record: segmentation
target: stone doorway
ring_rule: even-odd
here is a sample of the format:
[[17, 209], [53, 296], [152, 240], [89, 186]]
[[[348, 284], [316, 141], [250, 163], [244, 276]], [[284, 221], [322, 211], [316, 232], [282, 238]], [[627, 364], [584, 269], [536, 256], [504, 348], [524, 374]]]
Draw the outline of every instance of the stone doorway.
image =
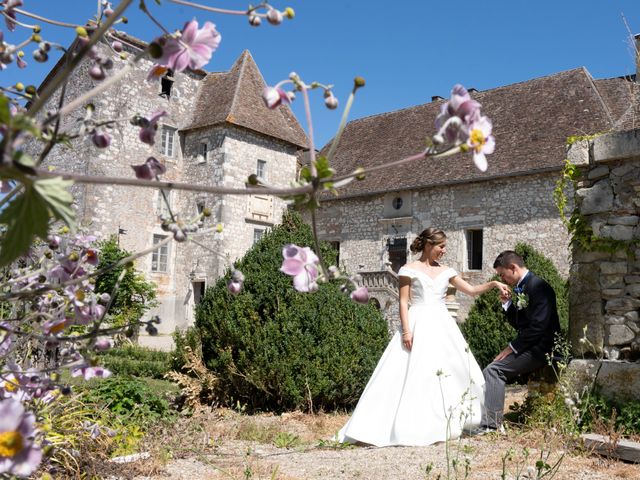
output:
[[388, 255], [388, 261], [390, 262], [392, 270], [397, 273], [401, 267], [407, 263], [407, 241], [406, 237], [398, 238], [392, 238], [394, 237], [388, 239], [387, 247]]

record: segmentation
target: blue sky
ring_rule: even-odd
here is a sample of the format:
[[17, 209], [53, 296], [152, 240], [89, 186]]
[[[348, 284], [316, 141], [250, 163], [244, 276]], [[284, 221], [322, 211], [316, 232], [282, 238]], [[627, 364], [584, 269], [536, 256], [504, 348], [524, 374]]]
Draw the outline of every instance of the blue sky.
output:
[[[221, 46], [206, 69], [210, 71], [227, 71], [244, 49], [249, 49], [268, 83], [274, 84], [296, 70], [308, 84], [313, 80], [335, 85], [335, 94], [344, 106], [354, 77], [360, 75], [366, 79], [367, 87], [359, 91], [350, 119], [354, 119], [429, 102], [433, 95], [447, 96], [454, 83], [484, 90], [583, 66], [597, 79], [635, 73], [633, 53], [623, 15], [632, 33], [640, 32], [640, 5], [637, 0], [502, 0], [442, 2], [411, 0], [393, 2], [336, 0], [289, 0], [285, 3], [274, 0], [273, 5], [280, 8], [291, 6], [296, 10], [296, 18], [276, 28], [264, 22], [260, 28], [250, 28], [245, 17], [213, 14], [163, 1], [159, 8], [153, 0], [147, 0], [149, 7], [169, 30], [181, 28], [184, 22], [194, 17], [214, 22], [223, 36]], [[25, 8], [64, 21], [82, 23], [95, 12], [97, 0], [25, 0]], [[317, 146], [321, 146], [332, 138], [342, 112], [325, 110], [320, 92], [311, 97]], [[38, 64], [32, 59], [30, 46], [26, 52], [29, 66], [25, 71], [13, 67], [0, 73], [3, 86], [19, 80], [26, 84], [39, 84], [54, 63]], [[128, 13], [131, 22], [121, 29], [144, 40], [150, 40], [160, 32], [138, 10], [136, 0]], [[67, 44], [74, 38], [72, 31], [42, 24], [44, 37]], [[248, 3], [228, 0], [221, 1], [201, 0], [206, 4], [226, 8], [245, 9]], [[294, 111], [306, 129], [301, 99], [294, 102]], [[23, 39], [26, 33], [18, 31], [18, 36], [7, 35], [7, 40], [14, 43]]]

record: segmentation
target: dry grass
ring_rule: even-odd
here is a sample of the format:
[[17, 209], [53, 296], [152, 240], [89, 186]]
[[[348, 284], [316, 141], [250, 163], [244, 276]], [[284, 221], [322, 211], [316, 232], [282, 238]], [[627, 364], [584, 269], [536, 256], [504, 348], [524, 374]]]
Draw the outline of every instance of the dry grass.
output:
[[[294, 412], [281, 415], [245, 415], [229, 409], [209, 410], [201, 410], [187, 418], [182, 418], [169, 428], [159, 429], [148, 436], [145, 448], [152, 453], [152, 459], [123, 467], [115, 478], [194, 480], [214, 479], [317, 480], [401, 478], [405, 480], [435, 478], [439, 472], [446, 479], [447, 454], [443, 443], [427, 447], [395, 447], [388, 448], [340, 447], [330, 440], [349, 417], [343, 414], [309, 414]], [[530, 430], [515, 427], [508, 430], [506, 436], [493, 435], [469, 438], [450, 443], [450, 456], [458, 455], [461, 462], [468, 458], [471, 468], [469, 479], [501, 479], [504, 456], [511, 450], [511, 457], [505, 461], [507, 478], [511, 479], [533, 467], [543, 451], [543, 459], [552, 465], [564, 451], [571, 452], [564, 457], [555, 480], [628, 480], [640, 478], [640, 466], [604, 459], [577, 448], [577, 444], [550, 431]], [[527, 389], [510, 391], [509, 403], [522, 400]], [[430, 477], [425, 473], [428, 464], [433, 466]]]

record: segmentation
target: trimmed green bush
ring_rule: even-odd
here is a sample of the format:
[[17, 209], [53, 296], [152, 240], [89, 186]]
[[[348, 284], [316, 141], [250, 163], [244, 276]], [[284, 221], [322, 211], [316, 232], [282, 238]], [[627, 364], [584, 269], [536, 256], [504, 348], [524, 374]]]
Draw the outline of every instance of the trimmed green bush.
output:
[[168, 352], [159, 351], [135, 345], [129, 345], [110, 349], [100, 354], [100, 360], [104, 366], [114, 374], [162, 379], [164, 375], [172, 369], [172, 354]]
[[[374, 306], [357, 304], [340, 291], [341, 282], [323, 283], [316, 293], [299, 293], [293, 287], [292, 278], [280, 272], [283, 245], [292, 243], [302, 246], [313, 246], [311, 230], [296, 213], [288, 213], [282, 223], [268, 233], [234, 266], [246, 276], [243, 291], [235, 298], [227, 292], [226, 284], [230, 277], [230, 271], [207, 291], [196, 311], [196, 325], [202, 339], [202, 352], [205, 363], [219, 379], [219, 397], [222, 403], [235, 406], [239, 404], [250, 410], [282, 411], [296, 409], [323, 409], [350, 408], [356, 403], [388, 340], [386, 322]], [[327, 243], [320, 248], [329, 265], [335, 261], [336, 253]]]
[[[461, 330], [479, 364], [483, 368], [489, 364], [502, 349], [516, 336], [516, 332], [507, 322], [496, 290], [492, 290], [477, 297], [466, 320], [461, 326]], [[562, 279], [552, 262], [527, 244], [518, 243], [515, 248], [516, 252], [522, 256], [528, 269], [548, 282], [556, 293], [558, 310], [562, 332], [566, 333], [568, 325], [568, 291], [566, 281]], [[498, 276], [492, 278], [499, 280]]]

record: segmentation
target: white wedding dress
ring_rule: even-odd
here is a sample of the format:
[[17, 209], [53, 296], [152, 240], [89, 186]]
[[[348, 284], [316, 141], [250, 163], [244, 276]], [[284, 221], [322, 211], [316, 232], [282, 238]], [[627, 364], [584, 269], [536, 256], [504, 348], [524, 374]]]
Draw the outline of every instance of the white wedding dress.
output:
[[409, 314], [408, 318], [413, 337], [412, 351], [403, 348], [401, 331], [396, 332], [379, 361], [350, 419], [337, 435], [339, 442], [360, 442], [381, 447], [393, 445], [422, 446], [459, 437], [461, 433], [480, 424], [482, 403], [484, 398], [484, 377], [457, 325], [448, 312], [444, 300], [449, 280], [458, 273], [452, 268], [442, 271], [433, 279], [423, 272], [405, 266], [400, 269], [399, 275], [411, 278]]

